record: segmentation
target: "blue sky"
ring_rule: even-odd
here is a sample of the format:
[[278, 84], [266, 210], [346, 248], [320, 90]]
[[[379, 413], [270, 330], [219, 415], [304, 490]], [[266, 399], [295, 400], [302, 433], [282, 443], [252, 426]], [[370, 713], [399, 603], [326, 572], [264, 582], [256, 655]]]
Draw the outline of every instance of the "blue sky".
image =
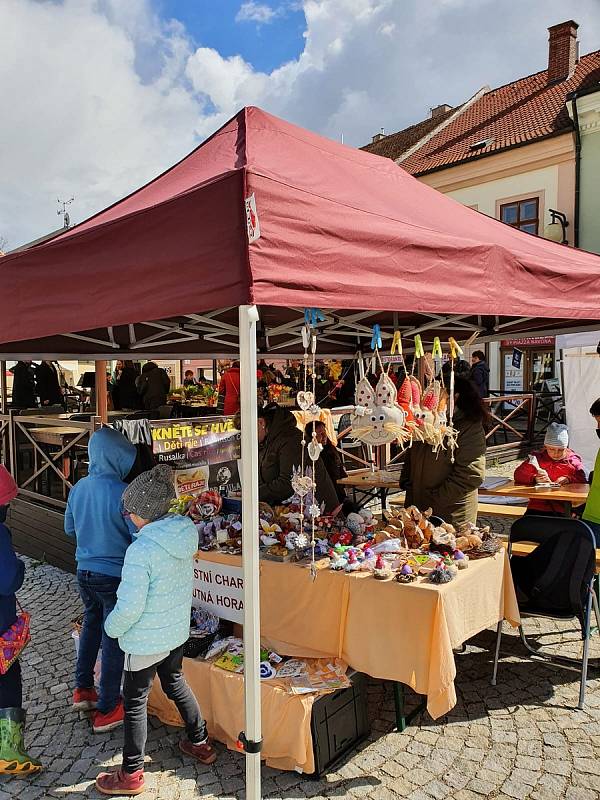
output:
[[[284, 63], [298, 57], [304, 47], [305, 16], [300, 4], [291, 0], [282, 0], [278, 2], [257, 0], [247, 3], [242, 0], [156, 0], [156, 9], [163, 18], [175, 18], [183, 24], [195, 45], [214, 48], [224, 57], [239, 55], [260, 71], [269, 72]], [[269, 17], [271, 11], [273, 16], [266, 23], [257, 22], [255, 18]], [[246, 11], [240, 11], [246, 5]]]
[[8, 109], [0, 150], [0, 238], [11, 248], [51, 231], [58, 223], [57, 198], [76, 197], [71, 209], [71, 221], [78, 222], [139, 187], [178, 161], [246, 105], [256, 105], [291, 122], [352, 146], [361, 146], [383, 127], [389, 133], [426, 118], [434, 105], [462, 103], [485, 85], [498, 86], [545, 68], [548, 56], [548, 26], [572, 18], [578, 21], [582, 54], [600, 48], [600, 0], [509, 0], [499, 13], [497, 0], [189, 0], [0, 0], [0, 30], [2, 34], [2, 66], [0, 70], [0, 109]]

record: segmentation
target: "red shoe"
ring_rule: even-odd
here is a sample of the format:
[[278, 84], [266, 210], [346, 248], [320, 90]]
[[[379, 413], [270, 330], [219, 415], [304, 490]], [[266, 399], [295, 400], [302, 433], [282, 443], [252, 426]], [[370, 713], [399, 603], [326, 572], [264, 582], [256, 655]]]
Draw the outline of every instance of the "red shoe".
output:
[[179, 749], [184, 753], [194, 758], [202, 763], [202, 764], [209, 765], [215, 762], [217, 758], [217, 753], [208, 740], [201, 744], [194, 744], [187, 739], [183, 739], [179, 741]]
[[121, 700], [116, 707], [111, 711], [105, 714], [98, 711], [93, 715], [92, 726], [94, 733], [100, 733], [109, 731], [122, 725], [124, 720], [124, 708], [123, 703]]
[[108, 795], [130, 796], [137, 795], [143, 792], [145, 787], [144, 778], [144, 770], [140, 769], [133, 773], [124, 772], [121, 768], [116, 771], [109, 773], [100, 773], [96, 779], [95, 784], [97, 790], [103, 794]]
[[73, 695], [73, 702], [72, 707], [76, 710], [89, 710], [97, 708], [98, 697], [96, 689], [93, 687], [91, 688], [75, 688]]

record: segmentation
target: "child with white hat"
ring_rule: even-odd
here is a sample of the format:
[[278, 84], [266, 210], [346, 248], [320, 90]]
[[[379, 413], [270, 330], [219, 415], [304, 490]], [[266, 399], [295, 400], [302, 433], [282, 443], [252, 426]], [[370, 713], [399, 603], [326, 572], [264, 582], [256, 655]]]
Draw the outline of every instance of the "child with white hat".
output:
[[[569, 448], [569, 435], [567, 426], [559, 423], [552, 423], [546, 431], [543, 449], [533, 453], [515, 470], [514, 477], [515, 484], [528, 485], [534, 485], [542, 483], [557, 483], [562, 485], [572, 483], [586, 483], [587, 479], [581, 458]], [[545, 515], [563, 515], [562, 504], [534, 498], [529, 502], [527, 512]]]

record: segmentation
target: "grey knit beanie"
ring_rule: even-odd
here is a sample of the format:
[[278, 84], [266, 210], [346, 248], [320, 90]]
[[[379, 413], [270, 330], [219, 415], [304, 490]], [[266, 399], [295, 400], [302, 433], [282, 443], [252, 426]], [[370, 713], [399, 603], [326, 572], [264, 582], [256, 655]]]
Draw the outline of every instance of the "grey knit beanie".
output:
[[552, 423], [548, 428], [545, 435], [544, 444], [548, 446], [560, 448], [561, 447], [568, 447], [569, 441], [569, 435], [567, 426], [559, 423]]
[[159, 519], [167, 514], [171, 502], [175, 496], [172, 471], [171, 467], [165, 464], [159, 464], [150, 470], [143, 473], [133, 480], [123, 494], [123, 501], [124, 507], [127, 512], [135, 514], [145, 520], [154, 521]]

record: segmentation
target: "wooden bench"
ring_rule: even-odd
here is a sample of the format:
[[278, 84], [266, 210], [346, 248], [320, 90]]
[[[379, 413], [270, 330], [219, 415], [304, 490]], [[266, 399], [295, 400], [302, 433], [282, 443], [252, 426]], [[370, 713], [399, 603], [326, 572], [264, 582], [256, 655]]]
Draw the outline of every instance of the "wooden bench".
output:
[[[478, 516], [493, 516], [517, 518], [523, 516], [527, 506], [520, 506], [505, 504], [484, 503], [480, 502], [478, 505]], [[389, 506], [404, 506], [406, 496], [402, 493], [388, 499]]]
[[[514, 542], [512, 548], [512, 556], [523, 556], [528, 555], [536, 549], [537, 545], [538, 544], [526, 542]], [[600, 549], [596, 549], [596, 556], [595, 573], [600, 575]]]

